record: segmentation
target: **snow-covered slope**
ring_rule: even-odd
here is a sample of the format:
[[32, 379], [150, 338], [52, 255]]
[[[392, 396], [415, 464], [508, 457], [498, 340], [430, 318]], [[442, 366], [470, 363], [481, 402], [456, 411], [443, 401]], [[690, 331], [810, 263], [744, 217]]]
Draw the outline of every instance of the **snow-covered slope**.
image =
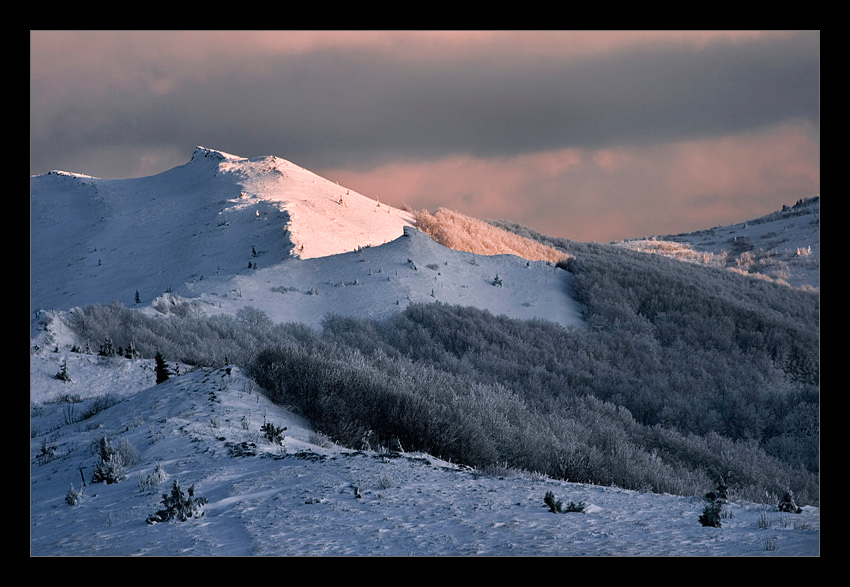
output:
[[820, 241], [820, 220], [819, 196], [798, 201], [795, 205], [756, 219], [727, 226], [719, 226], [691, 233], [626, 240], [617, 244], [636, 250], [661, 254], [686, 261], [726, 268], [797, 287], [820, 289], [819, 247]]
[[276, 156], [246, 159], [198, 146], [187, 164], [154, 176], [134, 179], [103, 179], [57, 171], [31, 178], [31, 241], [32, 301], [34, 309], [50, 309], [117, 300], [131, 304], [138, 290], [141, 299], [149, 301], [170, 287], [178, 291], [183, 284], [219, 274], [236, 275], [247, 272], [254, 251], [263, 250], [265, 266], [294, 257], [308, 258], [336, 254], [362, 246], [380, 244], [401, 236], [404, 226], [410, 225], [409, 215], [357, 194]]
[[[664, 555], [819, 555], [819, 508], [807, 507], [798, 515], [779, 513], [774, 506], [730, 502], [721, 529], [699, 525], [704, 500], [557, 481], [514, 470], [491, 476], [425, 454], [343, 449], [315, 433], [309, 423], [284, 407], [271, 403], [237, 366], [197, 370], [186, 364], [167, 382], [156, 386], [153, 360], [103, 357], [69, 351], [74, 339], [58, 320], [31, 342], [31, 458], [30, 547], [32, 555]], [[474, 306], [518, 318], [545, 318], [564, 325], [582, 325], [579, 308], [569, 295], [571, 275], [546, 261], [531, 262], [514, 255], [484, 256], [443, 247], [412, 226], [412, 215], [353, 192], [275, 156], [247, 159], [199, 147], [187, 164], [148, 178], [110, 180], [59, 171], [31, 178], [31, 309], [58, 310], [115, 300], [132, 307], [138, 291], [141, 311], [154, 313], [170, 289], [202, 313], [234, 313], [246, 306], [262, 309], [276, 322], [295, 321], [317, 326], [328, 312], [381, 319], [415, 302], [433, 301]], [[207, 499], [202, 516], [182, 522], [146, 524], [175, 482]], [[105, 437], [131, 457], [120, 483], [92, 483], [99, 440]], [[552, 514], [542, 502], [547, 490], [565, 502], [585, 502], [585, 513]], [[286, 428], [281, 445], [267, 441], [259, 428], [266, 422]], [[83, 494], [74, 506], [65, 502], [71, 488]], [[56, 379], [64, 364], [71, 381]], [[153, 476], [159, 466], [167, 478]]]
[[[406, 227], [404, 236], [382, 246], [364, 248], [359, 251], [306, 260], [292, 260], [227, 279], [213, 278], [191, 284], [187, 292], [206, 313], [234, 313], [246, 305], [264, 310], [274, 322], [300, 322], [317, 327], [324, 316], [329, 312], [366, 318], [384, 319], [415, 302], [439, 302], [477, 307], [516, 318], [543, 318], [565, 325], [580, 325], [582, 321], [579, 305], [569, 297], [570, 274], [545, 261], [531, 262], [512, 255], [480, 256], [443, 247], [415, 228]], [[263, 256], [258, 256], [257, 263], [263, 263]]]
[[446, 249], [412, 227], [413, 215], [357, 193], [277, 157], [243, 158], [198, 146], [187, 164], [147, 178], [111, 180], [58, 171], [31, 178], [31, 301], [33, 310], [65, 310], [75, 306], [116, 301], [132, 306], [138, 294], [142, 307], [150, 305], [167, 290], [195, 300], [198, 308], [208, 312], [234, 312], [245, 304], [265, 310], [274, 321], [299, 321], [317, 325], [328, 311], [365, 317], [384, 317], [414, 301], [437, 301], [475, 306], [519, 318], [541, 317], [567, 325], [581, 323], [577, 305], [568, 297], [570, 275], [545, 262], [528, 262], [511, 255], [482, 256]]
[[[727, 505], [721, 528], [702, 527], [698, 520], [705, 502], [698, 497], [680, 497], [558, 481], [515, 471], [493, 476], [448, 463], [427, 454], [345, 450], [314, 434], [308, 423], [283, 408], [270, 403], [238, 368], [187, 371], [155, 386], [152, 362], [44, 350], [31, 357], [32, 437], [30, 549], [33, 556], [201, 556], [301, 555], [468, 556], [817, 556], [819, 552], [819, 508], [805, 507], [801, 514], [783, 514], [768, 506], [735, 501]], [[170, 492], [176, 479], [185, 494], [192, 485], [196, 496], [208, 499], [200, 517], [149, 525], [145, 520], [163, 507], [162, 494]], [[99, 459], [95, 446], [103, 436], [134, 458], [121, 483], [91, 483], [91, 476]], [[549, 490], [562, 502], [586, 503], [585, 513], [550, 514], [542, 499]], [[264, 421], [285, 429], [282, 444], [273, 444], [259, 431]], [[65, 359], [72, 383], [53, 378]], [[65, 502], [71, 488], [83, 495], [76, 506]], [[153, 474], [159, 464], [167, 477], [159, 481]], [[92, 408], [94, 399], [101, 398], [102, 412]]]

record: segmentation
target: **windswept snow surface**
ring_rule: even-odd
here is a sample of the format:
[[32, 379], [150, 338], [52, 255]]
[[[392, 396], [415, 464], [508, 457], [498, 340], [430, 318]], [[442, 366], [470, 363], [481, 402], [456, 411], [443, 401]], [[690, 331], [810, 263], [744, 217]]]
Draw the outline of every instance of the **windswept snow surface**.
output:
[[[153, 362], [42, 350], [31, 356], [32, 405], [30, 543], [33, 556], [234, 556], [273, 555], [294, 556], [819, 556], [819, 508], [806, 507], [801, 514], [784, 514], [769, 506], [731, 501], [720, 528], [701, 527], [698, 518], [705, 502], [699, 497], [679, 497], [557, 481], [527, 474], [493, 476], [445, 462], [431, 455], [343, 449], [314, 436], [308, 423], [284, 408], [270, 403], [238, 368], [187, 370], [159, 385], [154, 384]], [[138, 462], [126, 468], [126, 480], [112, 484], [90, 482], [97, 460], [96, 442], [105, 435], [115, 446], [123, 442], [138, 450]], [[185, 493], [193, 485], [196, 497], [208, 498], [200, 517], [149, 525], [145, 519], [162, 508], [162, 494], [169, 492], [175, 479]], [[586, 503], [585, 513], [551, 514], [542, 500], [548, 490], [565, 503]], [[85, 420], [80, 419], [95, 395], [112, 397], [117, 403]], [[259, 431], [264, 421], [285, 428], [283, 445], [271, 444]], [[140, 483], [160, 464], [169, 477], [153, 488]], [[73, 381], [65, 384], [53, 377], [65, 359]], [[71, 486], [84, 492], [78, 506], [67, 505], [65, 498]], [[56, 447], [51, 458], [37, 458], [45, 445]], [[81, 403], [54, 403], [77, 394]]]
[[[264, 310], [274, 322], [301, 322], [318, 328], [323, 317], [329, 313], [383, 320], [413, 303], [437, 302], [483, 308], [497, 315], [501, 314], [520, 319], [543, 318], [567, 326], [583, 326], [580, 306], [569, 295], [571, 274], [544, 261], [531, 262], [512, 255], [480, 256], [443, 247], [415, 228], [405, 227], [404, 236], [384, 245], [321, 258], [302, 260], [294, 259], [265, 269], [261, 267], [248, 274], [222, 280], [214, 278], [191, 284], [187, 292], [206, 313], [235, 313], [240, 307], [251, 306]], [[263, 263], [262, 255], [256, 262]]]

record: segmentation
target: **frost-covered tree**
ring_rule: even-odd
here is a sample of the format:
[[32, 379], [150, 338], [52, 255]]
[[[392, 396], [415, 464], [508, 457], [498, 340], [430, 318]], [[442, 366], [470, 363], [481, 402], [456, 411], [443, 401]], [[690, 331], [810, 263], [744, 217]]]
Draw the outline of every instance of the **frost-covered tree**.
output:
[[71, 382], [71, 378], [68, 371], [66, 359], [65, 361], [64, 359], [61, 365], [60, 370], [55, 376], [56, 379], [66, 382]]
[[68, 505], [73, 507], [79, 505], [83, 497], [84, 491], [84, 487], [77, 491], [72, 483], [66, 495], [65, 500]]
[[114, 448], [105, 436], [100, 440], [99, 447], [100, 461], [94, 471], [91, 482], [96, 483], [105, 482], [109, 484], [117, 483], [125, 479], [125, 469], [124, 462], [119, 452]]
[[139, 357], [139, 354], [134, 343], [131, 341], [125, 350], [125, 355], [124, 353], [125, 358], [131, 359], [135, 359]]
[[98, 354], [105, 357], [112, 357], [116, 355], [116, 351], [113, 343], [110, 337], [107, 337], [101, 345]]
[[163, 494], [162, 501], [165, 508], [156, 512], [147, 518], [147, 524], [153, 524], [173, 520], [185, 521], [192, 517], [198, 517], [204, 515], [201, 510], [202, 506], [208, 502], [207, 498], [194, 496], [194, 485], [189, 487], [188, 492], [188, 497], [185, 495], [179, 485], [178, 480], [175, 479], [170, 494]]

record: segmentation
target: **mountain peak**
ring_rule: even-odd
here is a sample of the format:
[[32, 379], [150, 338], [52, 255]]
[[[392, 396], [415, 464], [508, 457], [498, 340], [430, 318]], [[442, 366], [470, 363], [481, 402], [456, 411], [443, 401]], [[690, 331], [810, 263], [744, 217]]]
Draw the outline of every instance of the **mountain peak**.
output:
[[205, 159], [217, 161], [234, 160], [241, 160], [243, 158], [218, 150], [208, 148], [201, 146], [196, 146], [192, 156], [191, 161], [200, 161]]

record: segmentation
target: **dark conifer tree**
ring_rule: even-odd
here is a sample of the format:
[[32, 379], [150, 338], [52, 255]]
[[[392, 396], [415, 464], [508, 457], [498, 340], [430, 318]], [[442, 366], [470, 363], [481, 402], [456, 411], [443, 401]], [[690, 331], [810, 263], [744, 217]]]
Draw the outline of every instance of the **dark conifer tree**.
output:
[[169, 379], [169, 373], [167, 365], [161, 353], [158, 350], [155, 356], [155, 363], [156, 383], [159, 384], [164, 382]]

